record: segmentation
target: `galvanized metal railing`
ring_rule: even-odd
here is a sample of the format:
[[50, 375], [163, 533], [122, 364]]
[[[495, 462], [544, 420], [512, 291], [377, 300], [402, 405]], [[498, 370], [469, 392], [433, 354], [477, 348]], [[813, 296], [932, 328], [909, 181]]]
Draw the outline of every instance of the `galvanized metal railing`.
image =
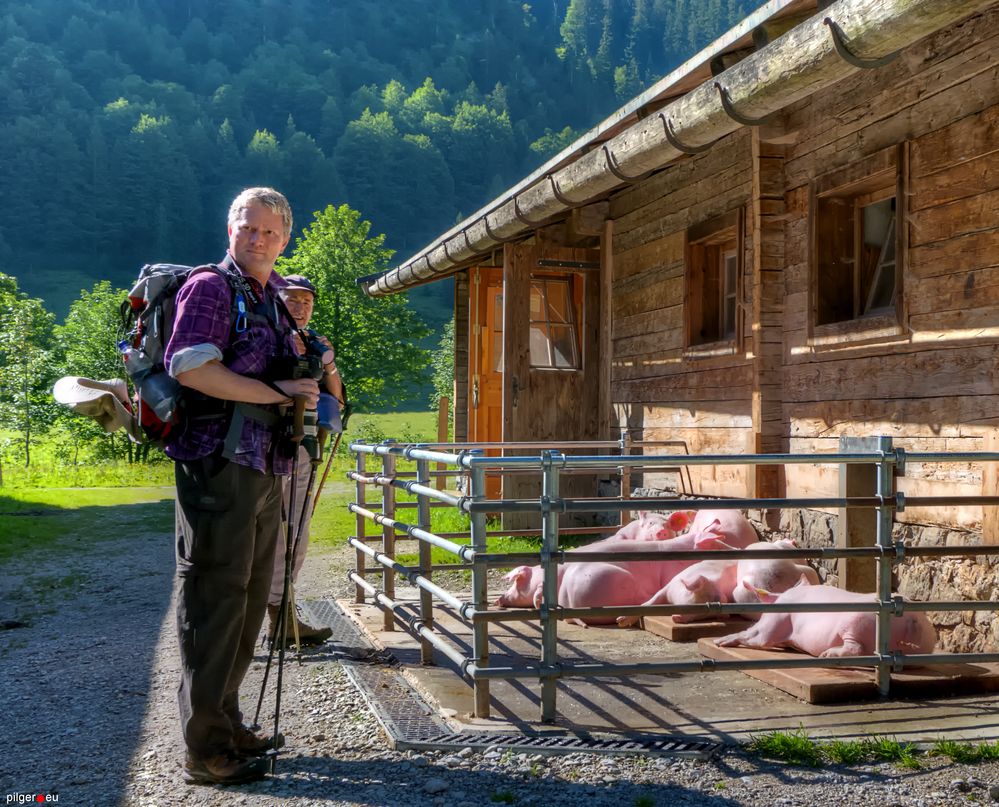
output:
[[[548, 722], [556, 717], [556, 683], [559, 678], [737, 670], [874, 666], [879, 693], [888, 695], [891, 672], [907, 667], [972, 662], [999, 662], [999, 653], [941, 653], [910, 655], [890, 651], [890, 619], [909, 611], [999, 611], [999, 601], [906, 601], [891, 594], [892, 565], [910, 557], [999, 555], [999, 546], [908, 547], [892, 537], [893, 513], [909, 506], [999, 505], [999, 496], [910, 496], [893, 492], [893, 474], [903, 472], [906, 462], [999, 462], [999, 453], [908, 452], [892, 446], [890, 438], [879, 438], [873, 451], [820, 454], [570, 456], [549, 448], [518, 444], [517, 449], [538, 448], [537, 455], [493, 457], [484, 454], [493, 444], [451, 452], [448, 446], [351, 443], [357, 458], [356, 470], [347, 475], [357, 483], [357, 501], [348, 507], [357, 517], [358, 535], [348, 539], [357, 552], [357, 569], [348, 576], [355, 583], [359, 603], [367, 595], [384, 610], [386, 631], [397, 623], [421, 641], [421, 661], [431, 663], [434, 649], [452, 661], [474, 688], [474, 716], [490, 716], [489, 682], [494, 679], [539, 679], [541, 686], [541, 720]], [[872, 558], [878, 567], [876, 603], [747, 604], [716, 603], [598, 608], [564, 608], [557, 605], [558, 564], [610, 560], [694, 560], [744, 557], [742, 551], [642, 552], [569, 552], [559, 549], [559, 515], [565, 513], [662, 508], [666, 503], [672, 509], [874, 508], [877, 514], [875, 546], [769, 550], [759, 556], [801, 559]], [[697, 614], [697, 616], [773, 612], [877, 612], [876, 653], [865, 656], [726, 661], [709, 659], [636, 664], [568, 663], [558, 661], [558, 621], [571, 618]], [[718, 499], [673, 499], [621, 497], [561, 498], [559, 477], [567, 471], [736, 465], [873, 464], [877, 469], [876, 490], [869, 496]], [[540, 608], [488, 609], [488, 569], [538, 562], [545, 570]], [[539, 662], [519, 666], [491, 667], [489, 659], [489, 625], [496, 622], [540, 621], [542, 638]], [[487, 530], [487, 513], [535, 512], [541, 515], [541, 547], [538, 553], [488, 551], [489, 535], [535, 534], [539, 531]], [[524, 471], [528, 469], [542, 474], [541, 495], [531, 499], [489, 499], [486, 495], [486, 472]], [[472, 628], [471, 654], [434, 629], [433, 600], [444, 603]], [[466, 533], [435, 534], [431, 530], [431, 506], [455, 507], [471, 516], [467, 545], [450, 540]], [[471, 570], [470, 602], [432, 582], [433, 570], [442, 568]], [[431, 484], [433, 475], [456, 471], [430, 471], [430, 463], [454, 467], [471, 481], [466, 496], [439, 490]], [[405, 567], [394, 558], [397, 532], [419, 542], [418, 566]], [[417, 525], [397, 520], [396, 489], [416, 496]], [[394, 576], [401, 575], [420, 590], [418, 609], [395, 599]], [[382, 487], [382, 512], [375, 512], [366, 505], [365, 486]], [[432, 565], [429, 559], [432, 545], [455, 556], [458, 564]], [[380, 551], [370, 546], [365, 524], [372, 521], [382, 527]], [[407, 482], [395, 468], [399, 459], [415, 462], [415, 479]], [[369, 559], [382, 569], [381, 590], [367, 580]], [[368, 475], [364, 458], [370, 455], [382, 457], [381, 473]], [[614, 447], [618, 443], [572, 443], [571, 449]], [[595, 532], [591, 526], [570, 532]]]

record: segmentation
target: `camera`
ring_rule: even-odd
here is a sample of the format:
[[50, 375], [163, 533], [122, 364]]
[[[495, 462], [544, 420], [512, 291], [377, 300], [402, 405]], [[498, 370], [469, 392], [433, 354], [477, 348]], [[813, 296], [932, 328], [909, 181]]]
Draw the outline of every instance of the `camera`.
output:
[[[320, 382], [324, 373], [322, 355], [328, 349], [319, 339], [314, 331], [300, 330], [299, 334], [305, 345], [305, 355], [286, 357], [270, 366], [268, 375], [276, 380], [310, 378]], [[302, 423], [297, 428], [293, 418], [289, 417], [284, 428], [283, 452], [289, 452], [289, 456], [296, 451], [298, 442], [305, 447], [311, 459], [319, 461], [321, 451], [318, 440], [317, 413], [316, 409], [304, 410]], [[294, 439], [298, 433], [302, 434], [299, 440]]]

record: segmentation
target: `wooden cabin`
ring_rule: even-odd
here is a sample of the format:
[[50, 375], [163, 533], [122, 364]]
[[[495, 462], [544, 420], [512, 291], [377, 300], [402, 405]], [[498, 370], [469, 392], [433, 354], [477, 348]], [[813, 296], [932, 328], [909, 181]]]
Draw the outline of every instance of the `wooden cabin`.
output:
[[[615, 439], [625, 429], [637, 439], [677, 439], [692, 453], [833, 452], [842, 437], [886, 435], [910, 451], [999, 451], [999, 2], [775, 0], [415, 257], [367, 284], [369, 294], [386, 294], [451, 275], [456, 278], [456, 438], [480, 441]], [[837, 496], [840, 469], [826, 466], [691, 468], [694, 493], [722, 496]], [[918, 541], [976, 540], [962, 529], [999, 543], [997, 508], [957, 506], [899, 512], [895, 520]], [[994, 466], [964, 463], [909, 465], [897, 486], [909, 495], [999, 494]], [[968, 597], [988, 599], [989, 568], [955, 560], [914, 567], [915, 596], [945, 585]], [[785, 516], [783, 526], [809, 542], [834, 539], [835, 511]], [[999, 623], [971, 622], [953, 627], [953, 647], [995, 646]]]

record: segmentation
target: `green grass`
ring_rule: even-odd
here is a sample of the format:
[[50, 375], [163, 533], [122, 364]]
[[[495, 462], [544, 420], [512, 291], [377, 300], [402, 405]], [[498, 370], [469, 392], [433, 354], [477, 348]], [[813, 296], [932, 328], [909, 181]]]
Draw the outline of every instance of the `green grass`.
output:
[[804, 729], [800, 728], [792, 732], [774, 731], [752, 737], [746, 747], [748, 751], [763, 757], [775, 759], [790, 763], [815, 767], [822, 763], [822, 755], [817, 745], [807, 734]]
[[0, 490], [0, 561], [35, 553], [79, 548], [81, 544], [127, 534], [153, 530], [167, 532], [173, 529], [173, 490], [166, 487], [131, 487], [127, 488], [60, 488]]
[[944, 739], [937, 740], [924, 753], [915, 744], [902, 742], [892, 736], [879, 735], [853, 741], [835, 740], [820, 744], [811, 738], [801, 726], [794, 732], [775, 731], [752, 737], [744, 749], [753, 754], [794, 764], [817, 766], [824, 760], [837, 764], [849, 765], [890, 762], [906, 769], [915, 770], [921, 768], [920, 755], [946, 757], [956, 764], [974, 764], [999, 760], [999, 742], [970, 743]]
[[959, 742], [952, 740], [937, 740], [928, 751], [928, 755], [935, 756], [947, 757], [953, 762], [959, 764], [974, 764], [999, 759], [999, 742], [974, 744], [966, 742]]
[[835, 764], [852, 765], [862, 763], [866, 758], [866, 750], [864, 744], [860, 741], [834, 740], [823, 746], [822, 750], [827, 759]]
[[868, 757], [877, 762], [893, 762], [905, 768], [918, 769], [921, 765], [915, 757], [918, 749], [911, 743], [902, 743], [893, 737], [885, 736], [879, 736], [862, 741]]

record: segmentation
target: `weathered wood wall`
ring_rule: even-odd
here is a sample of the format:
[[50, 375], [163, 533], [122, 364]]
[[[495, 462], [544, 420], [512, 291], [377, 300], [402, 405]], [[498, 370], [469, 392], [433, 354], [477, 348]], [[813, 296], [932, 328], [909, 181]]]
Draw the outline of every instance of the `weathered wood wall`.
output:
[[[687, 228], [748, 204], [752, 185], [750, 132], [746, 130], [730, 137], [705, 154], [685, 159], [612, 198], [610, 212], [613, 222], [612, 344], [613, 348], [611, 397], [617, 426], [631, 429], [636, 440], [683, 439], [690, 453], [746, 453], [754, 448], [752, 421], [752, 363], [747, 354], [748, 339], [726, 355], [708, 355], [702, 350], [696, 359], [684, 346], [684, 267], [685, 235]], [[691, 468], [692, 482], [700, 492], [721, 495], [746, 495], [749, 476], [744, 467]], [[752, 216], [744, 215], [744, 303], [751, 295], [751, 271], [753, 256]], [[655, 484], [655, 478], [647, 474], [645, 484]]]
[[[599, 372], [600, 276], [598, 271], [583, 272], [579, 280], [583, 283], [580, 336], [581, 366], [578, 370], [558, 370], [531, 368], [529, 318], [531, 275], [546, 271], [539, 261], [597, 262], [599, 257], [598, 251], [541, 243], [507, 244], [504, 249], [504, 318], [503, 441], [508, 442], [539, 441], [596, 440], [599, 436]], [[504, 476], [503, 493], [504, 498], [535, 498], [540, 495], [541, 475], [523, 474]], [[591, 497], [597, 494], [595, 475], [563, 476], [560, 490], [563, 496]], [[540, 515], [509, 513], [502, 518], [504, 526], [512, 529], [540, 526]], [[559, 521], [568, 526], [592, 523], [591, 514], [566, 514]]]
[[[738, 453], [753, 451], [833, 452], [841, 435], [889, 435], [908, 450], [982, 451], [999, 426], [999, 149], [999, 10], [992, 8], [910, 47], [888, 67], [856, 73], [835, 88], [792, 106], [773, 127], [737, 132], [698, 157], [687, 158], [613, 196], [612, 394], [616, 423], [647, 439], [681, 437], [692, 453]], [[816, 335], [809, 322], [809, 196], [813, 179], [900, 145], [906, 195], [899, 203], [904, 271], [897, 325], [875, 331]], [[745, 208], [745, 339], [731, 355], [704, 357], [683, 348], [684, 230], [742, 204]], [[795, 467], [782, 478], [733, 467], [692, 472], [699, 493], [728, 495], [836, 495], [837, 466]], [[979, 494], [999, 485], [978, 464], [912, 464], [898, 487], [909, 495]], [[982, 507], [911, 509], [898, 515], [903, 522], [970, 528], [982, 525]]]
[[[784, 118], [785, 129], [797, 135], [785, 158], [786, 210], [783, 404], [790, 451], [834, 451], [840, 435], [890, 435], [907, 450], [981, 451], [999, 416], [999, 395], [995, 375], [999, 342], [999, 150], [999, 12], [993, 9], [915, 45], [886, 68], [861, 72], [830, 92], [796, 105]], [[901, 206], [908, 223], [903, 233], [904, 275], [898, 333], [878, 336], [846, 335], [838, 339], [808, 339], [808, 189], [812, 179], [901, 143], [908, 143], [907, 197]], [[981, 465], [910, 464], [898, 488], [910, 495], [980, 494], [983, 482]], [[913, 507], [898, 515], [898, 521], [976, 527], [982, 522], [982, 509], [976, 506], [926, 511]], [[800, 468], [788, 474], [788, 495], [835, 494], [837, 468]]]
[[468, 388], [470, 323], [469, 286], [469, 276], [467, 269], [455, 275], [454, 298], [455, 327], [454, 342], [454, 391], [452, 395], [452, 404], [454, 416], [454, 441], [463, 441], [468, 439], [468, 397], [466, 392]]

